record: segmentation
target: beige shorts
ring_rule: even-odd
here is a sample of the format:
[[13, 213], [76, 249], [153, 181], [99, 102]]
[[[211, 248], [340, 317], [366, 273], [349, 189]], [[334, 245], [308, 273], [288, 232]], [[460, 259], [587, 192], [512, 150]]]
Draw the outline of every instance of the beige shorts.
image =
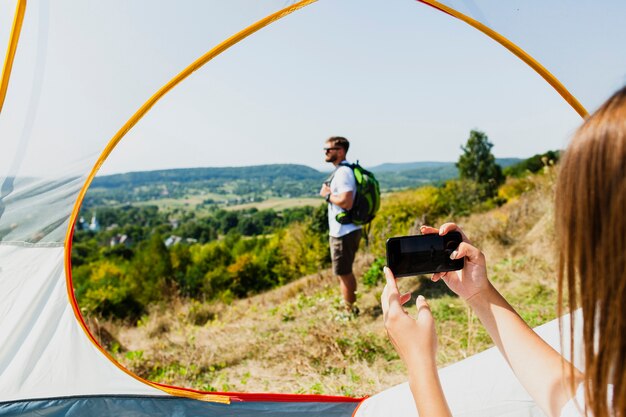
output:
[[330, 236], [329, 239], [330, 252], [331, 256], [333, 273], [336, 275], [347, 275], [352, 273], [352, 265], [362, 236], [361, 229], [356, 230], [338, 238]]

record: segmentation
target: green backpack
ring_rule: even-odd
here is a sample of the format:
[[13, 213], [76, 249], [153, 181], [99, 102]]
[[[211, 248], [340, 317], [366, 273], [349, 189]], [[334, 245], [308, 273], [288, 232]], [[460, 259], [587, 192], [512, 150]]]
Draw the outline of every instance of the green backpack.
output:
[[352, 208], [348, 211], [342, 212], [336, 215], [336, 220], [341, 224], [352, 223], [356, 225], [365, 225], [371, 222], [374, 218], [380, 207], [380, 197], [379, 184], [373, 173], [363, 168], [358, 161], [354, 164], [341, 164], [351, 168], [353, 172], [356, 182], [356, 192]]

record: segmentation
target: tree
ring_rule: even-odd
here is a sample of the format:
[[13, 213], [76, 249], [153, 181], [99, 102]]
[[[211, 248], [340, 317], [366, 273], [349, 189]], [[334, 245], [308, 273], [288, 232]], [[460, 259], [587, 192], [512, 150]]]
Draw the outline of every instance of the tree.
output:
[[491, 151], [493, 144], [489, 142], [487, 135], [483, 132], [475, 130], [471, 130], [470, 135], [465, 146], [461, 146], [463, 153], [456, 164], [461, 179], [466, 179], [474, 181], [484, 187], [485, 193], [485, 197], [492, 197], [496, 194], [498, 186], [504, 182], [504, 178], [501, 167], [495, 162], [495, 158]]
[[152, 302], [165, 299], [171, 293], [171, 289], [173, 282], [171, 258], [167, 248], [164, 245], [162, 236], [158, 234], [153, 234], [148, 241], [142, 242], [138, 247], [133, 258], [130, 263], [128, 274], [129, 285], [138, 301], [145, 306]]

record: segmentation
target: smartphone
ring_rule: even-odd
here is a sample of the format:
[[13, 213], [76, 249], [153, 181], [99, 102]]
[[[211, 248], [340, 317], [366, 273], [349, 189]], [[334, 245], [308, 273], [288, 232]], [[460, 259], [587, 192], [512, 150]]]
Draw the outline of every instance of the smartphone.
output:
[[396, 237], [389, 238], [386, 243], [387, 265], [396, 277], [410, 276], [431, 273], [458, 270], [464, 268], [464, 259], [451, 260], [450, 255], [459, 245], [462, 241], [462, 235], [458, 232], [450, 232], [445, 235], [432, 234]]

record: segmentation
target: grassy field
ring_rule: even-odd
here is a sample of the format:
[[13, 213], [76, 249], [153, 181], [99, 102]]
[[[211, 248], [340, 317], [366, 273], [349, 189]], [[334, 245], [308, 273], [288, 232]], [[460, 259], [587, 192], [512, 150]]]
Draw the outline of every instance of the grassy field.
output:
[[[219, 201], [227, 200], [232, 197], [234, 200], [238, 196], [232, 195], [201, 194], [179, 199], [170, 198], [166, 198], [134, 203], [132, 205], [141, 206], [157, 206], [161, 211], [170, 212], [176, 209], [187, 211], [199, 211], [208, 213], [210, 205], [203, 205], [203, 201], [210, 198]], [[262, 201], [231, 205], [218, 204], [218, 206], [227, 210], [241, 210], [255, 208], [259, 210], [272, 209], [276, 211], [280, 211], [284, 209], [307, 206], [318, 206], [324, 201], [320, 198], [286, 198], [272, 197]]]
[[309, 206], [316, 207], [323, 203], [323, 198], [270, 198], [264, 201], [230, 206], [225, 209], [228, 210], [240, 210], [252, 208], [256, 208], [259, 210], [272, 209], [276, 211], [280, 211], [285, 209], [299, 207]]
[[[343, 313], [338, 284], [329, 270], [322, 270], [275, 290], [230, 304], [180, 300], [171, 305], [156, 307], [135, 328], [115, 322], [92, 322], [90, 326], [114, 356], [133, 372], [153, 381], [205, 390], [253, 392], [311, 393], [357, 396], [370, 395], [406, 380], [405, 370], [385, 334], [379, 301], [383, 283], [371, 288], [359, 285], [358, 304], [362, 313], [356, 318]], [[535, 188], [503, 206], [485, 213], [457, 219], [477, 246], [485, 251], [491, 281], [533, 327], [555, 318], [556, 301], [553, 240], [552, 177], [548, 175], [533, 179]], [[443, 367], [490, 347], [491, 340], [466, 304], [449, 292], [443, 283], [432, 283], [427, 277], [401, 278], [399, 283], [402, 290], [424, 295], [429, 301], [436, 319], [439, 340], [438, 363]], [[363, 248], [357, 258], [355, 271], [360, 278], [373, 260], [373, 255]]]

